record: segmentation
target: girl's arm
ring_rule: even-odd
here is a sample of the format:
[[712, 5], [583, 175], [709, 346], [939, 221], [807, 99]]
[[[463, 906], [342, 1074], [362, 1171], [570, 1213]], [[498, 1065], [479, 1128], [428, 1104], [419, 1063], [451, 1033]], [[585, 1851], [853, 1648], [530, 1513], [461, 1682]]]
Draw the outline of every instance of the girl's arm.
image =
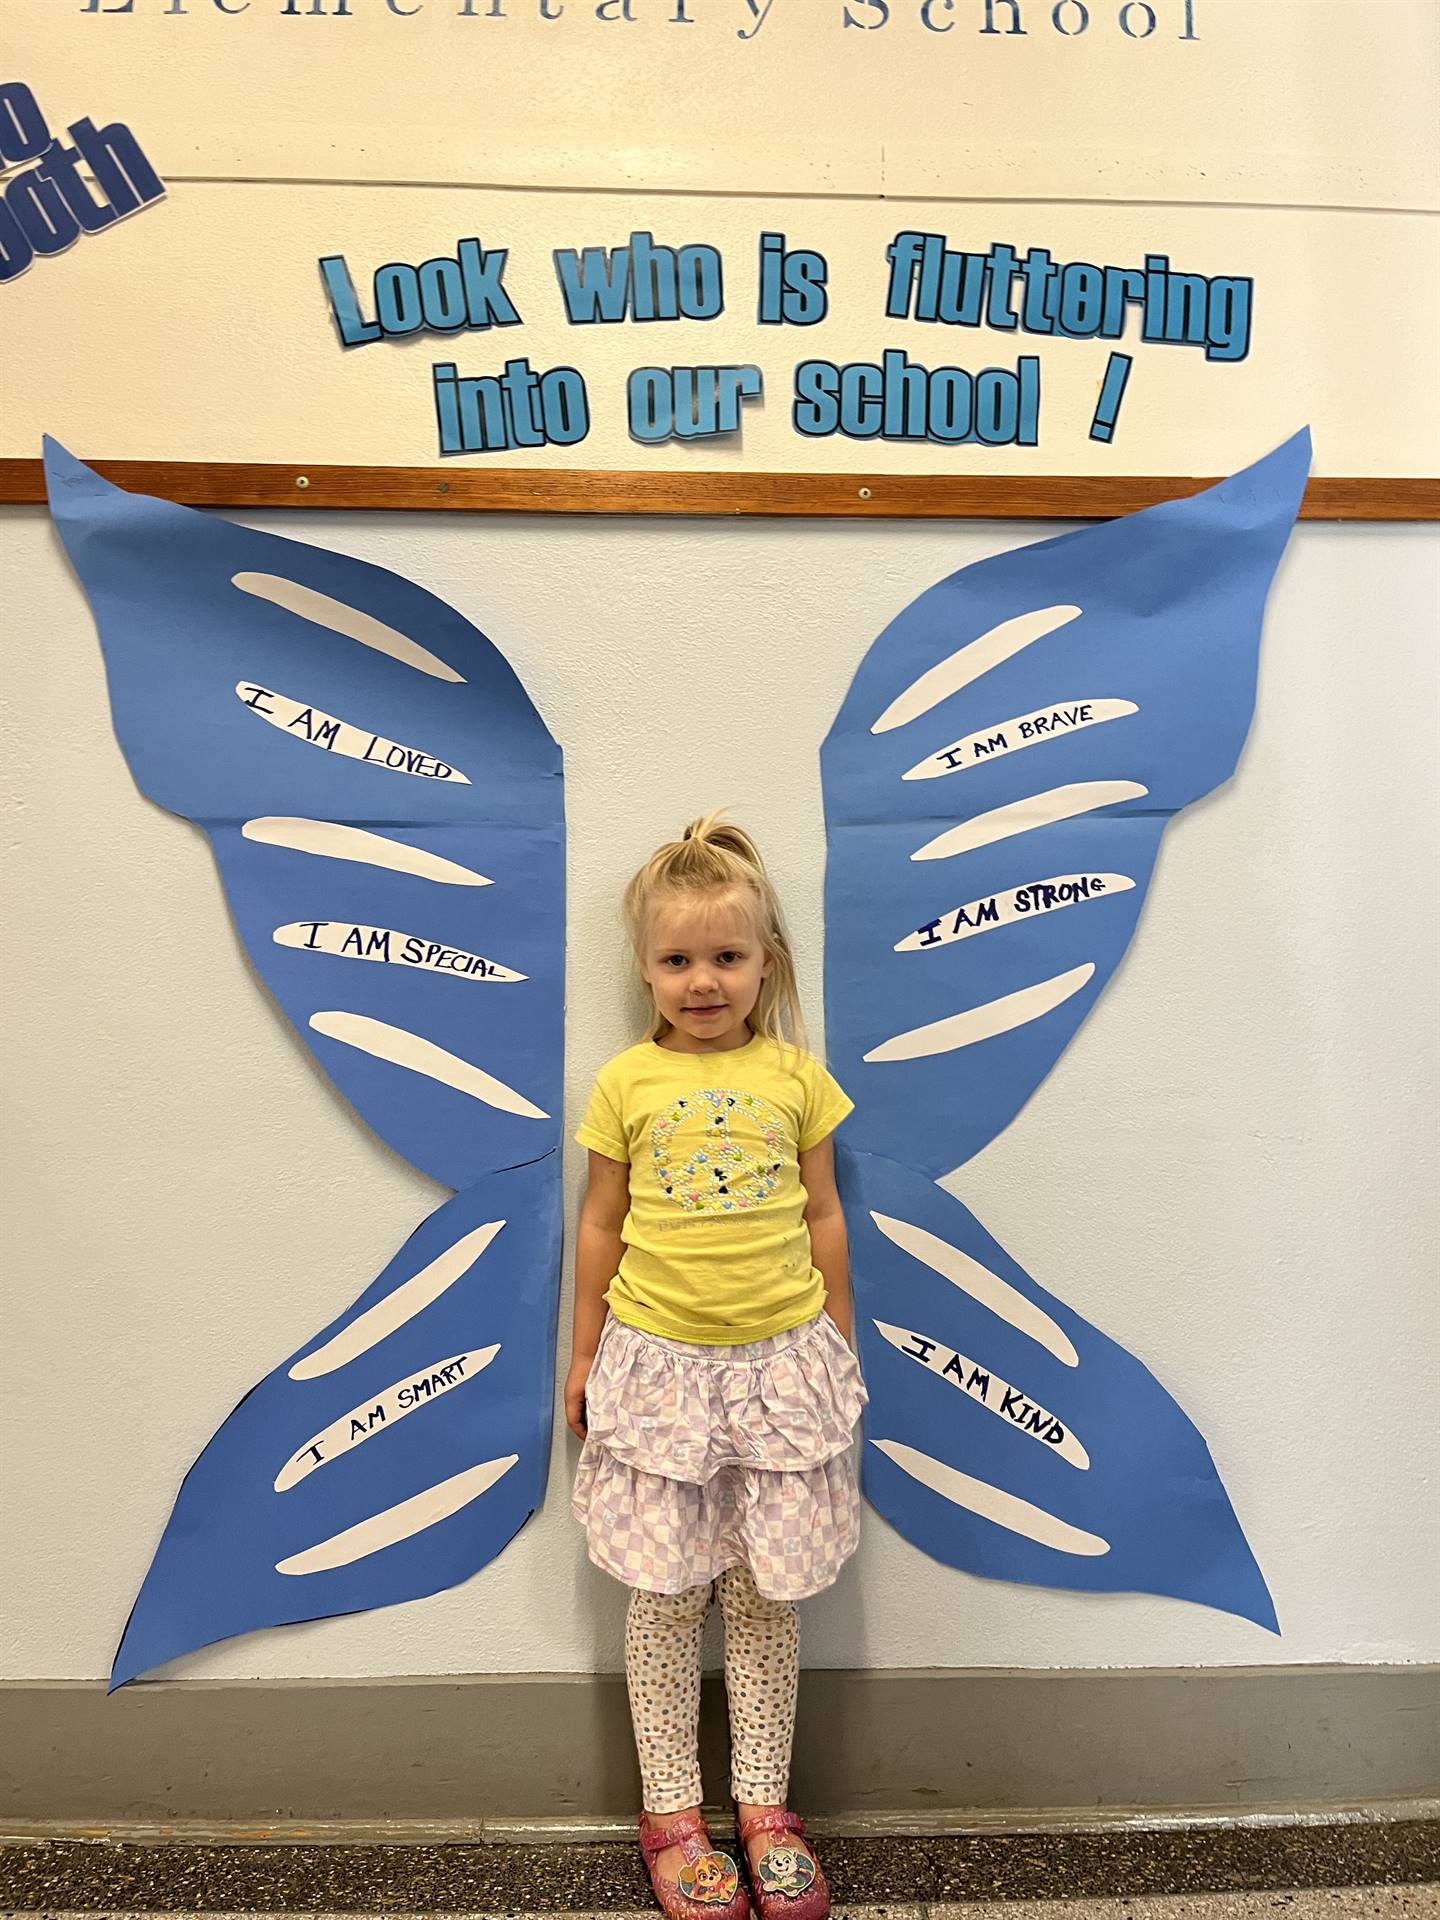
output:
[[810, 1234], [813, 1262], [822, 1275], [826, 1293], [826, 1309], [847, 1342], [852, 1344], [852, 1315], [847, 1235], [834, 1175], [833, 1134], [799, 1156], [800, 1179], [808, 1198], [804, 1215]]
[[608, 1311], [603, 1295], [618, 1271], [623, 1250], [622, 1229], [629, 1205], [629, 1166], [590, 1149], [587, 1185], [577, 1234], [571, 1363], [564, 1390], [567, 1426], [583, 1441], [586, 1431], [584, 1408], [585, 1387]]

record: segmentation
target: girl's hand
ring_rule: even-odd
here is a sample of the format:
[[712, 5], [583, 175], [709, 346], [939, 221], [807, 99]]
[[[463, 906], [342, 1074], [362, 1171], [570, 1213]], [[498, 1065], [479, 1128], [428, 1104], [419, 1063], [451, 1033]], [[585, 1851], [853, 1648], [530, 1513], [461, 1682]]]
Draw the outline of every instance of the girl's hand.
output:
[[564, 1388], [564, 1402], [567, 1427], [583, 1442], [587, 1436], [587, 1426], [585, 1414], [585, 1389], [594, 1356], [577, 1356], [572, 1360]]

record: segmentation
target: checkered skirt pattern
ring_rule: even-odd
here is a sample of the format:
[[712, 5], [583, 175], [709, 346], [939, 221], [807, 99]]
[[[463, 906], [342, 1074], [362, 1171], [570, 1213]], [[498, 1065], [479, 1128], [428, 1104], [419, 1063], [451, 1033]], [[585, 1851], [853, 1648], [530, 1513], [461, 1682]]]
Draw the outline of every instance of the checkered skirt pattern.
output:
[[868, 1398], [855, 1357], [828, 1315], [823, 1313], [801, 1326], [756, 1342], [731, 1346], [696, 1345], [650, 1334], [611, 1317], [606, 1323], [586, 1388], [587, 1433], [575, 1474], [571, 1511], [585, 1528], [590, 1559], [627, 1585], [675, 1594], [709, 1581], [732, 1564], [748, 1565], [759, 1593], [776, 1600], [799, 1600], [830, 1586], [858, 1543], [859, 1497], [853, 1458], [853, 1428]]

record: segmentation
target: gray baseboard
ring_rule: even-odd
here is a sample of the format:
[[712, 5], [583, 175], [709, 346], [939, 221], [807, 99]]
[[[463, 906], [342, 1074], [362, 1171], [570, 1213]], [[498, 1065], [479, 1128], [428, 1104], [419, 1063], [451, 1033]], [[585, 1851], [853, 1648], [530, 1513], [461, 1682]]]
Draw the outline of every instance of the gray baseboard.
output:
[[[1201, 1808], [1242, 1817], [1258, 1809], [1339, 1807], [1432, 1799], [1440, 1792], [1440, 1666], [1310, 1666], [1215, 1669], [811, 1670], [803, 1675], [791, 1793], [793, 1803], [828, 1821], [900, 1819], [941, 1832], [962, 1817], [1137, 1810], [1161, 1818]], [[9, 1831], [51, 1823], [243, 1825], [418, 1822], [487, 1827], [543, 1820], [567, 1829], [634, 1813], [639, 1789], [622, 1675], [500, 1675], [366, 1680], [139, 1683], [108, 1699], [99, 1683], [39, 1682], [1, 1685], [0, 1819]], [[702, 1761], [709, 1800], [727, 1795], [724, 1685], [709, 1675], [702, 1700]]]

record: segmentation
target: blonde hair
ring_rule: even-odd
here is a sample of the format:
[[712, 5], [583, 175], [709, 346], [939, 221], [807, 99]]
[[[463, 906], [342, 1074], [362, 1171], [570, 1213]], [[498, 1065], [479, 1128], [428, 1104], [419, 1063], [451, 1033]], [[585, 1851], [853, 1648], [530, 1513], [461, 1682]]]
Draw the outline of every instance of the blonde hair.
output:
[[[630, 880], [623, 897], [623, 915], [636, 965], [643, 968], [645, 946], [653, 914], [665, 905], [725, 893], [738, 896], [749, 915], [754, 933], [772, 967], [762, 982], [749, 1022], [753, 1029], [783, 1047], [805, 1048], [806, 1040], [793, 957], [779, 901], [761, 855], [750, 835], [737, 825], [722, 818], [723, 808], [691, 821], [680, 839], [660, 846]], [[653, 1012], [647, 1037], [658, 1041], [671, 1025], [652, 1005]]]

